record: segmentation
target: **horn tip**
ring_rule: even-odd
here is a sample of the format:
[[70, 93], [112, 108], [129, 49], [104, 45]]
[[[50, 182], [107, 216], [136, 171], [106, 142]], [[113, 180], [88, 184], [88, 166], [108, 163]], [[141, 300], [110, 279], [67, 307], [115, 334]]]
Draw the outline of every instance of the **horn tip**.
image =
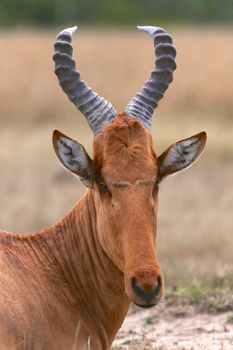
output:
[[61, 31], [58, 35], [58, 36], [64, 34], [69, 34], [72, 38], [72, 36], [74, 33], [78, 28], [78, 26], [72, 26], [74, 27], [67, 28]]
[[161, 30], [162, 30], [162, 28], [153, 26], [137, 26], [137, 29], [141, 31], [143, 31], [147, 33], [151, 36], [154, 36], [152, 35], [156, 32], [154, 31]]

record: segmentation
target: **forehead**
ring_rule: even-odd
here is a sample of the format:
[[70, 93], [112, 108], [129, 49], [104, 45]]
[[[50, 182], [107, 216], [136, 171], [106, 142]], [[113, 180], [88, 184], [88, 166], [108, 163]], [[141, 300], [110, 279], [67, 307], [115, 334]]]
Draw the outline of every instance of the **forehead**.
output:
[[122, 118], [120, 116], [109, 126], [105, 128], [103, 132], [96, 137], [94, 143], [94, 157], [98, 167], [101, 171], [102, 176], [107, 180], [113, 182], [125, 181], [130, 183], [139, 180], [152, 180], [156, 175], [156, 157], [153, 149], [151, 137], [147, 130], [141, 125], [141, 123], [128, 117]]

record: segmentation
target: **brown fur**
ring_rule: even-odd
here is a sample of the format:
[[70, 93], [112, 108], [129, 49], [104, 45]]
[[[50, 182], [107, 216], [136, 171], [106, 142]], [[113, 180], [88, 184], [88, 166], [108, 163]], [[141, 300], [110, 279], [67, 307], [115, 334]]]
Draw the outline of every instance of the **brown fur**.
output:
[[[132, 278], [136, 277], [141, 286], [146, 290], [150, 291], [159, 275], [162, 282], [161, 292], [148, 304], [152, 307], [159, 301], [163, 293], [163, 278], [156, 255], [155, 244], [157, 201], [157, 187], [155, 183], [157, 172], [156, 158], [152, 145], [151, 136], [139, 122], [122, 114], [110, 125], [94, 138], [94, 160], [96, 167], [96, 181], [93, 189], [89, 189], [77, 205], [61, 222], [46, 230], [29, 235], [18, 235], [0, 232], [0, 350], [22, 349], [27, 350], [65, 350], [78, 349], [105, 350], [109, 349], [114, 338], [126, 315], [130, 300], [138, 304], [144, 304], [133, 290], [131, 284]], [[102, 192], [98, 190], [98, 182], [102, 177], [110, 190]]]
[[[119, 270], [107, 257], [100, 245], [97, 237], [95, 208], [92, 191], [88, 190], [80, 202], [61, 222], [47, 230], [32, 235], [24, 236], [1, 233], [0, 292], [0, 330], [0, 349], [46, 349], [50, 350], [87, 349], [88, 337], [90, 337], [91, 349], [108, 349], [127, 312], [129, 303], [124, 292], [123, 275]], [[77, 327], [79, 332], [76, 336]]]

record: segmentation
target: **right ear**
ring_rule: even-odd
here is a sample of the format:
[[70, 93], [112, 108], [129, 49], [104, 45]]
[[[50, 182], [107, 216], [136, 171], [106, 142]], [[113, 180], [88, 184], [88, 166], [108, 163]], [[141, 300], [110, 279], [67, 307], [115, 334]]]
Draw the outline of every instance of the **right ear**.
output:
[[89, 156], [84, 147], [78, 142], [68, 137], [59, 131], [54, 129], [53, 136], [53, 146], [56, 154], [59, 160], [64, 167], [76, 175], [80, 177], [80, 179], [87, 187], [92, 188], [94, 181], [94, 162]]

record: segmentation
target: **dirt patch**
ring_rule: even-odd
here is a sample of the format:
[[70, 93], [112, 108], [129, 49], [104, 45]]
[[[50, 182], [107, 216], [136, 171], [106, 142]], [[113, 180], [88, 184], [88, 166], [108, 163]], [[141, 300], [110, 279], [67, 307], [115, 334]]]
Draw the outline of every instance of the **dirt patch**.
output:
[[232, 288], [228, 287], [221, 289], [215, 285], [212, 289], [202, 286], [202, 288], [194, 287], [190, 287], [171, 291], [167, 293], [166, 300], [162, 302], [154, 308], [146, 310], [133, 306], [132, 307], [119, 332], [113, 346], [113, 350], [233, 350], [233, 299]]
[[171, 315], [156, 315], [156, 311], [152, 309], [135, 313], [128, 316], [118, 334], [113, 347], [114, 350], [124, 350], [128, 349], [141, 350], [213, 350], [233, 350], [233, 325], [230, 321], [229, 313], [224, 313], [216, 315], [210, 314], [196, 314], [185, 317], [175, 317]]

